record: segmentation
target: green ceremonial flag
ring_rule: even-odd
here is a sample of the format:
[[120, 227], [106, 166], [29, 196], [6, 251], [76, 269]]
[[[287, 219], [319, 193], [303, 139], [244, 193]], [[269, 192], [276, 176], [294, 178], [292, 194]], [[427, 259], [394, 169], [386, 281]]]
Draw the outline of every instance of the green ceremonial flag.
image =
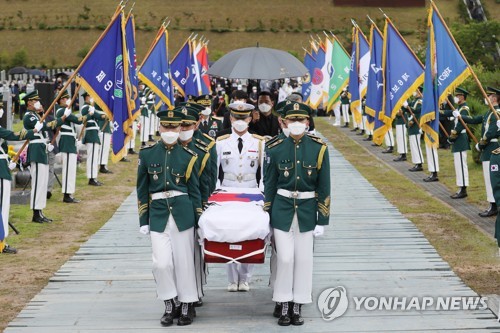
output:
[[331, 65], [332, 63], [333, 74], [330, 79], [328, 97], [329, 95], [328, 104], [328, 109], [333, 108], [334, 103], [337, 101], [342, 90], [347, 84], [349, 79], [350, 63], [351, 62], [350, 57], [335, 37], [333, 47]]

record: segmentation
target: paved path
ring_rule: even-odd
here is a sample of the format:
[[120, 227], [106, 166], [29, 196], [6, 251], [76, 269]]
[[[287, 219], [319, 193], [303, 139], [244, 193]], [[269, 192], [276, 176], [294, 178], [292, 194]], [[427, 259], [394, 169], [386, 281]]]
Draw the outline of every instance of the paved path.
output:
[[[500, 332], [500, 326], [490, 310], [438, 311], [433, 309], [405, 311], [378, 311], [356, 310], [353, 297], [476, 296], [451, 270], [412, 223], [406, 219], [336, 151], [330, 147], [329, 152], [332, 160], [333, 200], [331, 223], [324, 236], [315, 242], [315, 268], [313, 296], [315, 301], [324, 289], [340, 286], [346, 287], [349, 304], [347, 312], [341, 317], [327, 322], [322, 319], [316, 303], [304, 307], [303, 312], [306, 322], [304, 326], [287, 328], [299, 332], [424, 332], [435, 331]], [[5, 332], [162, 332], [175, 330], [203, 332], [267, 332], [284, 331], [272, 316], [271, 290], [267, 286], [269, 261], [256, 267], [251, 291], [247, 293], [229, 293], [225, 291], [226, 281], [224, 265], [211, 265], [204, 306], [197, 311], [198, 315], [192, 326], [163, 328], [158, 324], [163, 310], [161, 302], [155, 299], [154, 283], [151, 272], [151, 258], [149, 240], [138, 233], [136, 198], [132, 193], [114, 215], [54, 276], [47, 285], [10, 324]]]

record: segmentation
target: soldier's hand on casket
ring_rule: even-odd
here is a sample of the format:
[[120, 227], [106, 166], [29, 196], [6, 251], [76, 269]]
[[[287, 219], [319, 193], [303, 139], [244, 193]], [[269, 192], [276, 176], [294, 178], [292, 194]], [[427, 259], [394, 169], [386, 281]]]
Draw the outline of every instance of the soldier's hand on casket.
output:
[[315, 229], [313, 231], [313, 236], [315, 237], [319, 237], [323, 235], [324, 235], [324, 226], [318, 225], [316, 225]]
[[150, 229], [149, 225], [143, 225], [145, 226], [141, 226], [139, 232], [144, 235], [148, 235], [150, 233]]

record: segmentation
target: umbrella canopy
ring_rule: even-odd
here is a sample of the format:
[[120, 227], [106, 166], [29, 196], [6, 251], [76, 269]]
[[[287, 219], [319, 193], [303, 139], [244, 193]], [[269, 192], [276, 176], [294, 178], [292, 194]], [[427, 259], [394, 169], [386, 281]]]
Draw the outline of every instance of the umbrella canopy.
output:
[[28, 72], [29, 74], [33, 76], [46, 77], [47, 75], [46, 73], [38, 69], [30, 69]]
[[28, 70], [24, 67], [15, 67], [10, 69], [9, 68], [8, 75], [23, 74], [28, 73]]
[[306, 67], [296, 58], [287, 52], [280, 50], [262, 47], [257, 46], [239, 49], [230, 52], [214, 63], [209, 69], [207, 74], [214, 76], [232, 79], [265, 79], [269, 80], [303, 76], [308, 72]]

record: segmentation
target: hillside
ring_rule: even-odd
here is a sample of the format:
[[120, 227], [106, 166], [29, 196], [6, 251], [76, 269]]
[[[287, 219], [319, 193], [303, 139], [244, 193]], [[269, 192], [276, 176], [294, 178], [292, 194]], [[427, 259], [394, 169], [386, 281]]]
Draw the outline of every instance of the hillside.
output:
[[[351, 25], [350, 19], [354, 18], [363, 29], [368, 30], [367, 13], [383, 28], [382, 13], [376, 8], [335, 7], [332, 0], [283, 0], [265, 1], [261, 0], [247, 1], [221, 0], [217, 1], [189, 0], [181, 2], [169, 0], [144, 0], [136, 3], [134, 10], [137, 29], [137, 55], [140, 62], [164, 17], [170, 17], [170, 43], [171, 53], [175, 53], [192, 30], [210, 40], [211, 61], [216, 59], [226, 52], [236, 48], [255, 45], [258, 41], [261, 46], [275, 47], [302, 55], [302, 47], [306, 47], [310, 34], [322, 35], [321, 30], [332, 30], [349, 49]], [[118, 2], [89, 0], [83, 3], [77, 0], [53, 0], [49, 1], [33, 0], [0, 0], [0, 58], [8, 58], [23, 47], [27, 52], [29, 65], [54, 67], [75, 66], [100, 34], [108, 21]], [[415, 49], [425, 46], [426, 8], [383, 8], [386, 13]], [[458, 0], [439, 0], [435, 2], [448, 21], [455, 21], [459, 18]], [[491, 3], [490, 12], [495, 12], [495, 0], [486, 0], [486, 4]]]

